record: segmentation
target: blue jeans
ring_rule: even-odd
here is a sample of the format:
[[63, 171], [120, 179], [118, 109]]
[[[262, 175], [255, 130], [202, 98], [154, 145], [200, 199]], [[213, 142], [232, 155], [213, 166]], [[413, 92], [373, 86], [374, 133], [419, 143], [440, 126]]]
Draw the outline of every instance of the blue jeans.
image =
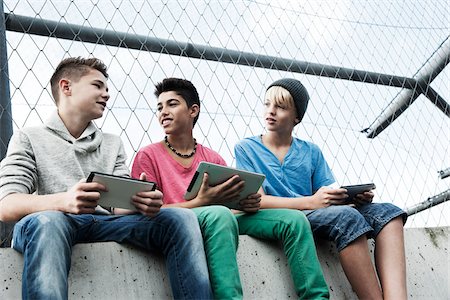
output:
[[128, 243], [139, 247], [151, 252], [162, 252], [166, 258], [166, 263], [174, 298], [189, 299], [211, 299], [212, 295], [202, 238], [196, 216], [191, 210], [178, 208], [166, 208], [161, 210], [157, 216], [150, 218], [140, 214], [126, 215], [93, 215], [89, 214], [79, 215], [67, 214], [56, 211], [47, 211], [31, 214], [23, 218], [15, 225], [13, 237], [13, 248], [24, 254], [24, 266], [22, 280], [22, 299], [68, 299], [68, 275], [71, 264], [72, 246], [77, 243], [115, 241], [121, 243]]
[[353, 208], [353, 207], [345, 205], [337, 205], [315, 210], [306, 210], [304, 211], [311, 225], [312, 230], [315, 236], [336, 242], [336, 247], [339, 252], [362, 235], [367, 235], [368, 238], [375, 238], [386, 224], [395, 218], [402, 217], [404, 222], [406, 222], [406, 213], [398, 207], [390, 203], [370, 203]]

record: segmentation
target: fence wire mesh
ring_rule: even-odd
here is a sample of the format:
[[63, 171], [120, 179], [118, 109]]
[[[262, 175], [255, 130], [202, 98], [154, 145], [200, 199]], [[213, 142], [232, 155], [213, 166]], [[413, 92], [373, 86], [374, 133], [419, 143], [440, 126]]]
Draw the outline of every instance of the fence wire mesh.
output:
[[[233, 147], [242, 138], [263, 133], [262, 104], [265, 88], [276, 79], [289, 76], [301, 80], [310, 92], [311, 100], [304, 120], [295, 130], [295, 136], [316, 143], [322, 150], [339, 184], [376, 182], [376, 201], [392, 202], [405, 209], [450, 189], [450, 178], [440, 178], [439, 171], [450, 167], [450, 118], [422, 94], [395, 120], [383, 131], [372, 139], [363, 130], [373, 125], [399, 94], [403, 92], [402, 88], [290, 72], [274, 69], [211, 61], [178, 55], [127, 48], [126, 44], [118, 47], [97, 43], [80, 42], [76, 35], [72, 40], [52, 37], [50, 29], [47, 36], [33, 35], [24, 25], [23, 32], [6, 31], [7, 53], [14, 130], [42, 123], [54, 108], [48, 79], [61, 59], [71, 56], [96, 56], [109, 66], [109, 85], [111, 97], [106, 114], [95, 123], [104, 131], [121, 135], [131, 163], [137, 150], [147, 144], [161, 140], [163, 133], [156, 118], [156, 100], [153, 94], [153, 85], [166, 77], [174, 76], [189, 79], [196, 85], [202, 100], [202, 112], [194, 131], [197, 140], [219, 152], [230, 165], [235, 165]], [[6, 21], [15, 16], [27, 16], [39, 20], [49, 20], [64, 24], [73, 24], [91, 28], [135, 35], [251, 53], [255, 56], [272, 56], [319, 64], [348, 68], [412, 78], [421, 70], [435, 53], [449, 42], [450, 6], [448, 0], [314, 1], [171, 1], [92, 1], [3, 0]], [[412, 227], [449, 225], [449, 205], [444, 203], [410, 217], [406, 226]], [[445, 101], [450, 102], [450, 68], [446, 67], [429, 84]]]

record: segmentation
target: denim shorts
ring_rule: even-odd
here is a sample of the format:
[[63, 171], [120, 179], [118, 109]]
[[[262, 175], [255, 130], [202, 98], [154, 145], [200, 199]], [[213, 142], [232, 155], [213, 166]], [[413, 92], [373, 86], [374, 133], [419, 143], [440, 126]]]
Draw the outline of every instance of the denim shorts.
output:
[[321, 238], [335, 242], [338, 251], [340, 251], [361, 236], [365, 234], [369, 238], [375, 238], [386, 224], [395, 218], [401, 216], [404, 224], [408, 215], [398, 207], [390, 203], [371, 203], [354, 208], [346, 205], [341, 205], [332, 206], [315, 210], [305, 210], [304, 212], [310, 222], [312, 230], [315, 236]]

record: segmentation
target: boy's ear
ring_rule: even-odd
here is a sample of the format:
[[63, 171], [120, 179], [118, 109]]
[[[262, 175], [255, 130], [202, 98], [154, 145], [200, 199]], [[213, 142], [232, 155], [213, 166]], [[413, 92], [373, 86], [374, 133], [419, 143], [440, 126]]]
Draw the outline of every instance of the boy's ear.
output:
[[194, 117], [198, 116], [199, 112], [200, 112], [200, 108], [198, 104], [193, 104], [190, 108], [190, 113], [192, 118], [196, 118]]
[[63, 78], [59, 81], [59, 87], [61, 92], [65, 94], [66, 96], [70, 96], [71, 94], [71, 87], [70, 80]]
[[300, 122], [299, 118], [296, 117], [294, 121], [294, 126], [300, 123]]

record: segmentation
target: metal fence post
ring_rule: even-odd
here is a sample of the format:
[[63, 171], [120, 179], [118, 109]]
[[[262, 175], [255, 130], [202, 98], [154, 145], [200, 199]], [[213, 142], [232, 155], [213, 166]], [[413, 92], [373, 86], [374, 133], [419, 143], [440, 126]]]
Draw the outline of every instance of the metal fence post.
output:
[[[8, 144], [13, 131], [12, 126], [11, 101], [10, 95], [9, 82], [8, 64], [6, 40], [6, 30], [4, 14], [3, 0], [0, 0], [0, 161], [5, 157]], [[0, 247], [6, 247], [10, 245], [12, 230], [14, 224], [0, 222]]]
[[12, 134], [12, 123], [11, 104], [9, 84], [8, 61], [7, 55], [6, 38], [6, 31], [4, 14], [3, 5], [3, 0], [0, 0], [0, 129], [0, 161], [5, 157], [8, 144]]

